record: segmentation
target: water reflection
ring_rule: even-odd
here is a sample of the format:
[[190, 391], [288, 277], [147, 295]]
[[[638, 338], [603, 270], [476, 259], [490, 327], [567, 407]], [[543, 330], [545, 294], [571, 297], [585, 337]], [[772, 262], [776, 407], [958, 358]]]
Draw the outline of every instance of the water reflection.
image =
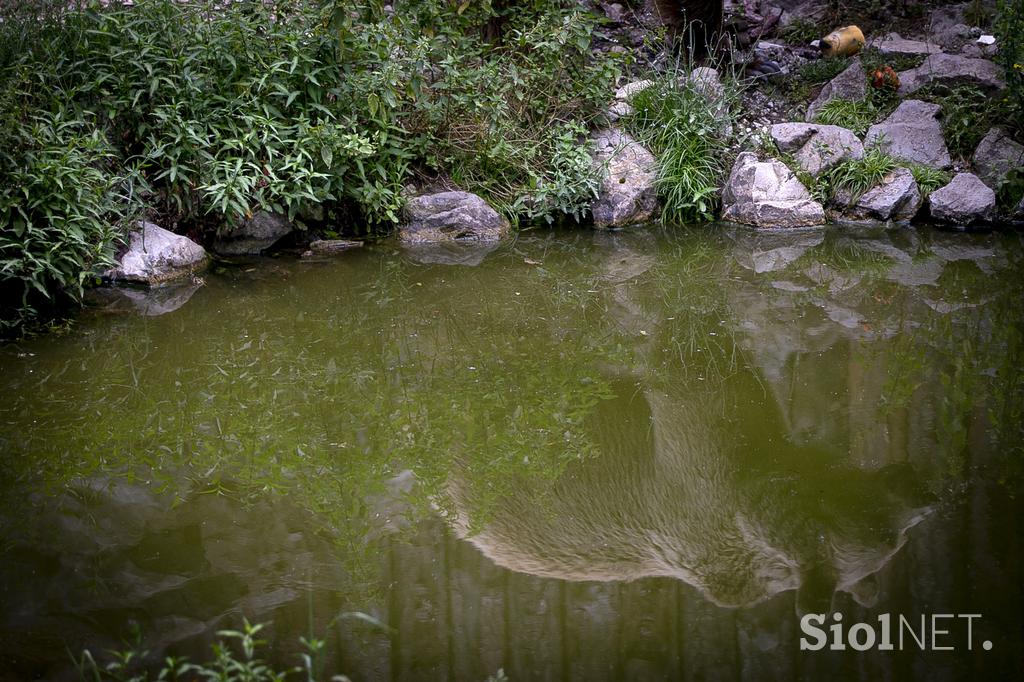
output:
[[[1019, 238], [911, 231], [766, 234], [724, 230], [531, 235], [457, 267], [381, 245], [325, 262], [280, 262], [207, 275], [207, 286], [166, 315], [116, 315], [97, 307], [72, 333], [0, 348], [4, 402], [0, 407], [0, 529], [5, 559], [0, 566], [0, 674], [15, 678], [70, 675], [64, 649], [117, 647], [129, 621], [140, 622], [152, 653], [200, 653], [217, 629], [247, 617], [273, 621], [274, 657], [285, 662], [300, 634], [329, 632], [329, 667], [358, 679], [483, 679], [503, 666], [514, 680], [771, 676], [893, 678], [1011, 672], [1021, 649], [1020, 537], [1022, 354]], [[832, 609], [865, 619], [876, 613], [982, 612], [995, 654], [939, 657], [917, 651], [900, 656], [799, 653], [797, 613]], [[391, 635], [337, 614], [356, 609], [389, 623]]]

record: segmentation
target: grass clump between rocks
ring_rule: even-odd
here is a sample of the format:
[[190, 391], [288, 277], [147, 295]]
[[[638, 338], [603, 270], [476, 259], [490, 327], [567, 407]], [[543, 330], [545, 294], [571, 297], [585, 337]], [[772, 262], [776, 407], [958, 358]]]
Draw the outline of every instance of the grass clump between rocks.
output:
[[863, 157], [858, 159], [849, 159], [818, 176], [815, 180], [811, 189], [812, 195], [823, 204], [841, 198], [851, 204], [857, 201], [863, 194], [882, 182], [886, 176], [900, 165], [898, 161], [881, 150], [877, 146], [866, 149]]
[[719, 191], [729, 163], [729, 138], [734, 117], [733, 107], [737, 99], [735, 86], [731, 84], [719, 88], [710, 88], [673, 73], [656, 78], [653, 85], [635, 94], [630, 102], [634, 112], [625, 119], [629, 132], [651, 150], [658, 160], [658, 192], [663, 205], [663, 219], [668, 222], [683, 222], [714, 219], [719, 202]]
[[815, 121], [821, 124], [834, 125], [849, 129], [859, 136], [863, 136], [871, 125], [878, 121], [878, 112], [871, 100], [867, 99], [857, 101], [841, 99], [833, 99], [822, 105], [815, 115]]
[[944, 186], [950, 182], [952, 176], [948, 172], [921, 164], [909, 163], [904, 164], [909, 169], [914, 178], [922, 197], [926, 197], [934, 191]]

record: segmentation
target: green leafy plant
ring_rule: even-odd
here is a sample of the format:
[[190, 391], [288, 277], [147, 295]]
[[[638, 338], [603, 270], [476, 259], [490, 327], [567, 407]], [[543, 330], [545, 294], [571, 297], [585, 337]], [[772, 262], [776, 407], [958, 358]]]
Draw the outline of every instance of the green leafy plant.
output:
[[1014, 0], [997, 0], [994, 27], [999, 48], [996, 60], [1004, 66], [1007, 85], [1006, 93], [1003, 102], [1010, 110], [1009, 120], [1020, 129], [1024, 128], [1024, 6]]
[[36, 300], [73, 296], [108, 262], [128, 224], [145, 203], [150, 219], [200, 236], [229, 228], [261, 209], [296, 218], [315, 206], [362, 229], [382, 230], [398, 222], [406, 185], [415, 175], [476, 191], [514, 220], [554, 220], [562, 215], [583, 216], [597, 187], [597, 171], [589, 161], [587, 130], [607, 101], [618, 68], [614, 59], [591, 55], [591, 40], [599, 19], [568, 0], [537, 0], [519, 3], [455, 3], [439, 0], [408, 0], [398, 12], [385, 12], [384, 4], [287, 0], [244, 2], [150, 0], [89, 5], [41, 0], [5, 11], [0, 28], [0, 169], [13, 180], [0, 189], [0, 285], [7, 301], [21, 301], [2, 317], [19, 321], [32, 316]]
[[102, 666], [88, 649], [75, 660], [80, 680], [96, 682], [146, 682], [150, 680], [215, 680], [219, 682], [283, 682], [287, 679], [312, 681], [317, 680], [318, 658], [324, 647], [324, 641], [313, 638], [299, 638], [304, 651], [298, 655], [303, 665], [279, 671], [257, 657], [257, 650], [265, 646], [266, 642], [258, 637], [265, 624], [252, 624], [245, 618], [241, 630], [222, 630], [217, 633], [221, 640], [212, 646], [213, 659], [204, 663], [191, 663], [182, 658], [167, 657], [155, 675], [151, 676], [145, 664], [149, 653], [141, 648], [138, 636], [134, 647], [126, 650], [108, 652], [112, 660]]
[[823, 33], [817, 24], [802, 18], [797, 18], [789, 23], [786, 27], [781, 30], [779, 35], [788, 43], [794, 45], [806, 45], [810, 43], [814, 40], [822, 37]]
[[0, 191], [0, 291], [16, 312], [0, 320], [0, 325], [16, 325], [40, 310], [52, 308], [64, 295], [78, 300], [91, 272], [110, 264], [117, 241], [125, 231], [128, 223], [141, 209], [138, 196], [145, 184], [135, 169], [120, 167], [115, 162], [116, 154], [103, 133], [72, 111], [63, 108], [53, 113], [44, 111], [32, 115], [23, 123], [5, 126], [0, 153], [0, 175], [5, 179]]

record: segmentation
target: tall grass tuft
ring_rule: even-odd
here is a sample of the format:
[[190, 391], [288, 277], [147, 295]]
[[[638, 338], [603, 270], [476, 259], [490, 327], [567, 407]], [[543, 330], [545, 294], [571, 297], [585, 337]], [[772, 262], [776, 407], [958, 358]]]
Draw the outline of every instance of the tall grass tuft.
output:
[[668, 222], [683, 222], [713, 219], [719, 200], [719, 192], [727, 167], [731, 126], [736, 92], [733, 86], [725, 86], [721, 92], [715, 92], [676, 73], [656, 78], [655, 84], [635, 94], [631, 101], [633, 110], [626, 123], [629, 131], [650, 149], [659, 161], [658, 188], [663, 205], [663, 219]]

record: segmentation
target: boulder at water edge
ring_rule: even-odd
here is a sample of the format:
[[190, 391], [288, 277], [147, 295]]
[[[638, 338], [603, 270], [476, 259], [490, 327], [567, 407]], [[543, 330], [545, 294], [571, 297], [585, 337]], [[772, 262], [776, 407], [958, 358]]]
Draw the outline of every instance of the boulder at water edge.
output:
[[646, 222], [654, 218], [658, 210], [658, 203], [656, 186], [657, 166], [655, 159], [649, 151], [627, 134], [617, 129], [606, 129], [596, 133], [593, 140], [594, 162], [602, 167], [602, 180], [598, 196], [593, 203], [591, 209], [595, 226], [601, 228], [619, 227]]
[[980, 142], [972, 158], [972, 164], [979, 178], [993, 189], [997, 189], [1000, 181], [1006, 174], [1013, 170], [1024, 167], [1024, 146], [1014, 140], [1006, 128], [999, 126], [992, 128]]
[[285, 215], [264, 211], [257, 211], [252, 217], [218, 235], [212, 247], [216, 253], [229, 256], [257, 255], [264, 252], [293, 231], [295, 227]]
[[175, 234], [152, 223], [143, 222], [129, 234], [128, 249], [118, 260], [117, 265], [104, 273], [104, 277], [113, 281], [119, 281], [158, 285], [184, 277], [200, 270], [209, 262], [204, 249], [187, 237]]
[[776, 159], [760, 163], [752, 152], [743, 152], [737, 158], [723, 193], [723, 219], [764, 228], [784, 228], [825, 224], [825, 217], [822, 205], [812, 199], [809, 192], [789, 168]]
[[933, 192], [929, 197], [930, 211], [933, 218], [958, 225], [966, 225], [990, 220], [994, 212], [996, 203], [995, 193], [976, 176], [970, 173], [958, 173], [949, 184]]
[[405, 223], [399, 227], [399, 237], [404, 243], [423, 244], [456, 241], [474, 242], [497, 241], [508, 235], [511, 223], [477, 195], [461, 191], [448, 191], [439, 193], [425, 194], [408, 199], [404, 208]]
[[923, 200], [917, 184], [910, 170], [900, 167], [888, 174], [881, 183], [863, 194], [854, 202], [849, 195], [836, 197], [835, 202], [845, 216], [856, 220], [903, 221], [911, 220], [921, 207]]

